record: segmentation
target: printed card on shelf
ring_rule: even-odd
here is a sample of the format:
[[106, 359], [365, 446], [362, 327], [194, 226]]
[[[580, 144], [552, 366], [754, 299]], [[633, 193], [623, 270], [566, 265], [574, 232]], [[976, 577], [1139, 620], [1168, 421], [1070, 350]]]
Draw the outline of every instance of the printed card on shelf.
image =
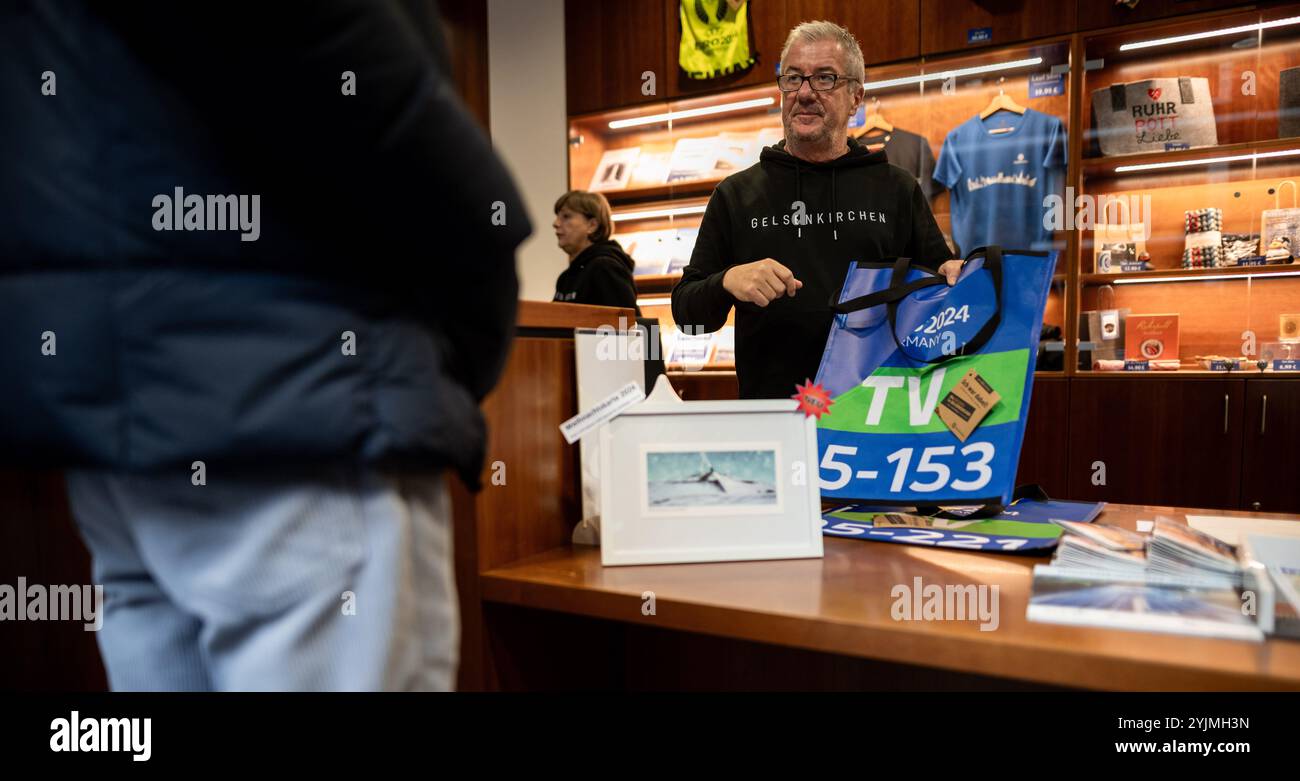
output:
[[641, 152], [640, 147], [606, 150], [603, 154], [587, 190], [594, 192], [624, 190], [632, 179], [632, 175]]
[[672, 344], [669, 363], [695, 365], [700, 365], [708, 363], [715, 334], [711, 333], [695, 335], [686, 333], [674, 328], [675, 335]]
[[758, 135], [754, 133], [722, 132], [717, 138], [717, 157], [713, 174], [718, 177], [724, 177], [737, 171], [745, 169], [758, 162], [759, 154]]
[[662, 185], [667, 182], [671, 152], [647, 152], [640, 155], [632, 175], [631, 187], [648, 187]]
[[670, 183], [704, 178], [710, 176], [717, 162], [719, 150], [718, 137], [708, 138], [685, 138], [678, 141], [671, 156], [667, 181]]

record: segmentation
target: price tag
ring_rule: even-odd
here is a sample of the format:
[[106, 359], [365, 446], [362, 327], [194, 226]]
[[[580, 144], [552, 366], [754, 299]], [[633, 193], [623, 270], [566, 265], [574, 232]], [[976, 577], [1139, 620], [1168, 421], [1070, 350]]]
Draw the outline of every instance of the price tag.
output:
[[973, 369], [966, 374], [941, 402], [936, 411], [942, 421], [962, 442], [966, 441], [974, 430], [999, 400], [1001, 396]]

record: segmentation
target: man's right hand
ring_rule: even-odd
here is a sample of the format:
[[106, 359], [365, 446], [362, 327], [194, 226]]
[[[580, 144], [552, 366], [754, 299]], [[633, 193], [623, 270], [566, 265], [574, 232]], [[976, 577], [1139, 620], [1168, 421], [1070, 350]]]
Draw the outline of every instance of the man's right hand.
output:
[[794, 296], [796, 291], [802, 287], [802, 282], [796, 279], [789, 269], [772, 258], [766, 258], [755, 262], [733, 266], [725, 272], [722, 282], [724, 289], [737, 299], [764, 307], [774, 300], [784, 295]]

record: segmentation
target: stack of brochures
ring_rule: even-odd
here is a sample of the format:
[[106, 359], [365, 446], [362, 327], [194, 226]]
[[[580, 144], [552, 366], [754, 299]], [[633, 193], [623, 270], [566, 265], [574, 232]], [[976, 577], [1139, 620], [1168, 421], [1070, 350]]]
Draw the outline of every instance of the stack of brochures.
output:
[[1059, 567], [1073, 569], [1096, 569], [1121, 575], [1141, 576], [1147, 568], [1146, 537], [1115, 526], [1059, 520], [1054, 522], [1067, 531], [1060, 540], [1054, 562]]
[[[1150, 536], [1103, 524], [1057, 522], [1065, 531], [1052, 564], [1034, 567], [1033, 591], [1026, 616], [1032, 621], [1261, 641], [1272, 626], [1272, 589], [1261, 567], [1244, 565], [1235, 548], [1213, 537], [1176, 522], [1157, 518]], [[1264, 622], [1256, 617], [1267, 609], [1270, 619]]]
[[1150, 574], [1177, 583], [1225, 588], [1240, 586], [1242, 582], [1242, 568], [1234, 547], [1189, 526], [1158, 518], [1155, 522], [1148, 550], [1148, 566]]

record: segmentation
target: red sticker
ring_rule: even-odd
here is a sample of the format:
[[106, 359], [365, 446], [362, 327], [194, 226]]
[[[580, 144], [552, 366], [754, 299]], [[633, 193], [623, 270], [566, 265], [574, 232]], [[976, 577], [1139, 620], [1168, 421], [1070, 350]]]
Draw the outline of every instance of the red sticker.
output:
[[1159, 100], [1162, 93], [1162, 88], [1155, 88], [1153, 89], [1148, 89], [1148, 93], [1149, 97], [1153, 100]]
[[834, 403], [826, 389], [807, 379], [803, 385], [796, 384], [796, 393], [791, 398], [799, 402], [798, 409], [807, 415], [818, 418], [829, 411], [830, 406]]

